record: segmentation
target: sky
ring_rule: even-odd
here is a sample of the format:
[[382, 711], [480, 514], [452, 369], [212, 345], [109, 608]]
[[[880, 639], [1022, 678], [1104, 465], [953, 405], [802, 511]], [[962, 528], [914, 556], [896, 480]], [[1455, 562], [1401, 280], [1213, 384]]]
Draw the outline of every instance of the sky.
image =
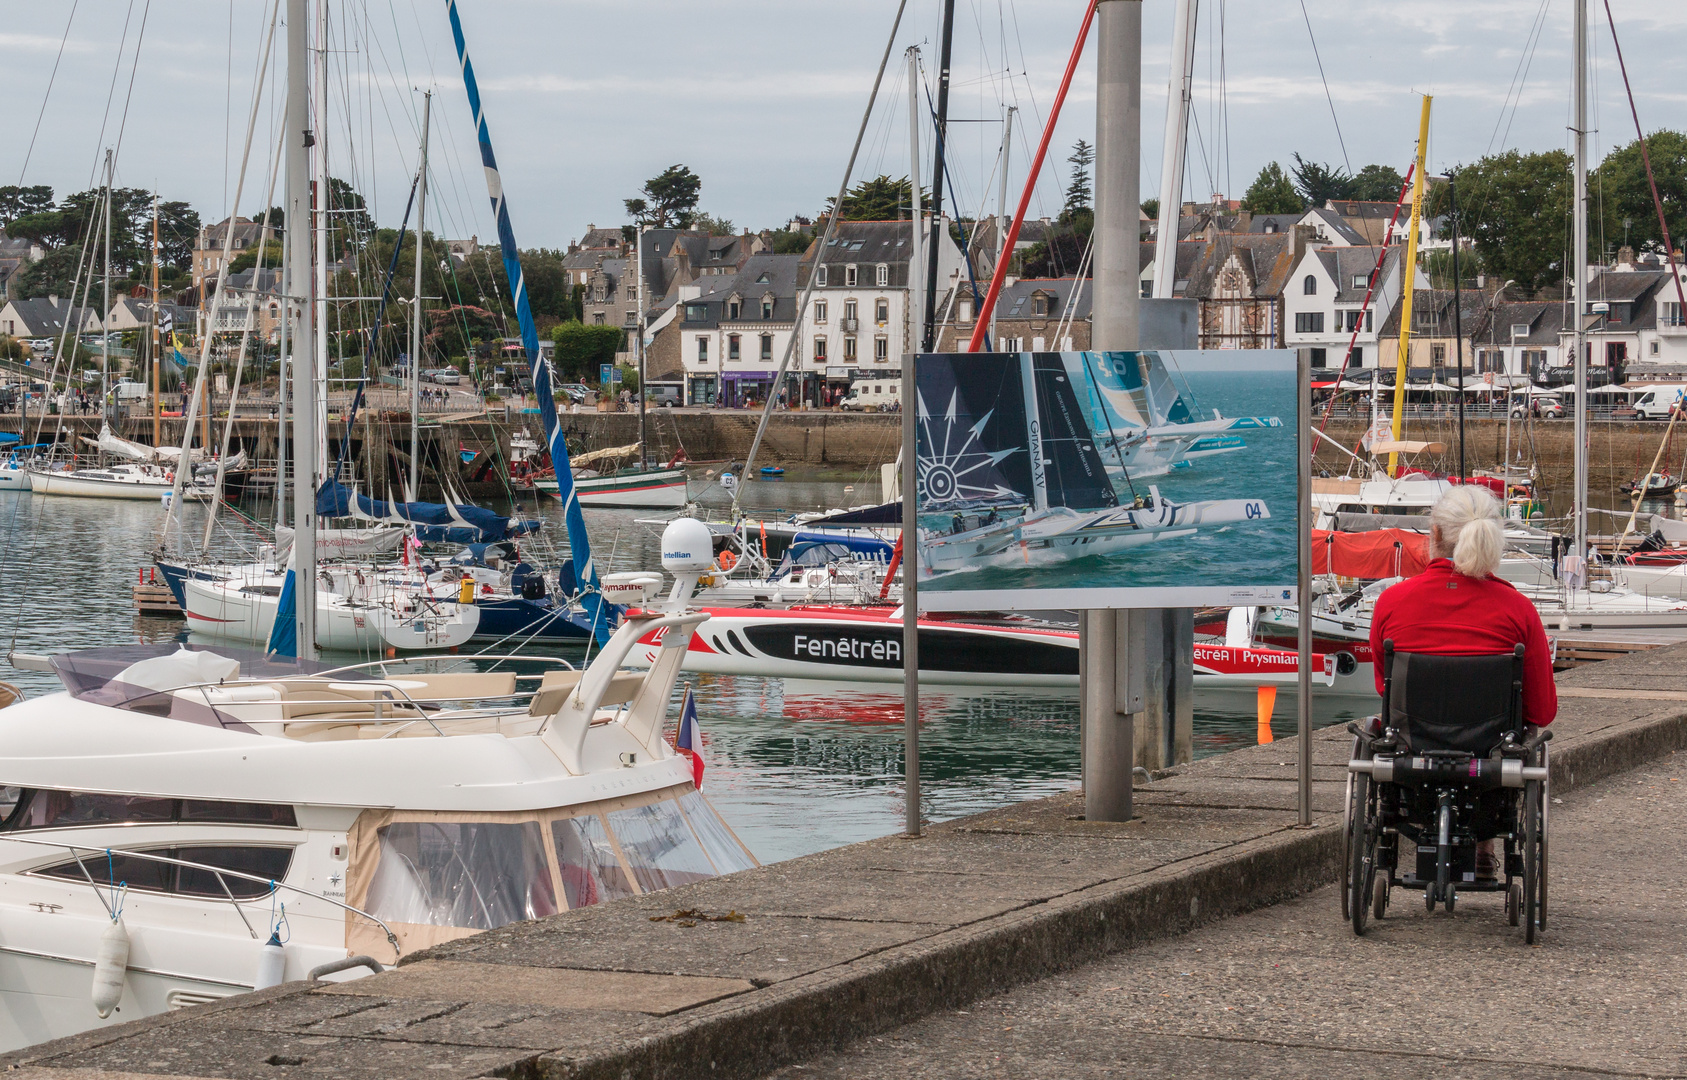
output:
[[[701, 208], [742, 228], [781, 227], [794, 214], [813, 216], [837, 190], [897, 8], [897, 0], [828, 4], [810, 0], [461, 0], [459, 6], [521, 247], [563, 247], [589, 227], [623, 224], [623, 201], [669, 164], [686, 164], [703, 178]], [[1436, 173], [1499, 150], [1568, 148], [1572, 0], [1308, 0], [1293, 2], [1202, 0], [1185, 198], [1240, 197], [1263, 164], [1303, 157], [1356, 170], [1374, 161], [1405, 171], [1413, 152], [1422, 93], [1434, 95], [1428, 167]], [[0, 0], [0, 68], [8, 73], [8, 106], [0, 112], [0, 183], [50, 184], [60, 196], [93, 185], [103, 147], [117, 148], [117, 182], [191, 202], [207, 221], [222, 219], [234, 198], [272, 0]], [[433, 90], [429, 229], [450, 237], [494, 233], [444, 4], [436, 0], [329, 0], [329, 120], [324, 129], [333, 174], [353, 180], [384, 226], [398, 224], [418, 159], [422, 91]], [[963, 212], [994, 211], [1003, 111], [1017, 107], [1008, 171], [1011, 202], [1016, 200], [1083, 14], [1083, 0], [956, 0], [949, 173]], [[1678, 0], [1611, 0], [1646, 130], [1685, 126], [1687, 5]], [[854, 177], [908, 173], [907, 45], [922, 47], [922, 83], [935, 91], [942, 0], [909, 0]], [[1173, 0], [1144, 0], [1142, 196], [1158, 192]], [[1033, 216], [1058, 213], [1075, 140], [1095, 141], [1094, 44], [1080, 63], [1030, 209]], [[1600, 0], [1591, 0], [1593, 158], [1634, 138]], [[284, 29], [279, 29], [260, 98], [240, 212], [262, 211], [276, 139]]]

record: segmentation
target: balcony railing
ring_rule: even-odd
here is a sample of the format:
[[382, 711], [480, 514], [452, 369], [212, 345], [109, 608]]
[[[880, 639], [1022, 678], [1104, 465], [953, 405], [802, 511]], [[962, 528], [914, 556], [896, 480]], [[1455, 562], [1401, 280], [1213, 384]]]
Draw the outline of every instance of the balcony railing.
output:
[[841, 329], [845, 333], [856, 333], [859, 329], [859, 319], [855, 318], [845, 318], [840, 320]]

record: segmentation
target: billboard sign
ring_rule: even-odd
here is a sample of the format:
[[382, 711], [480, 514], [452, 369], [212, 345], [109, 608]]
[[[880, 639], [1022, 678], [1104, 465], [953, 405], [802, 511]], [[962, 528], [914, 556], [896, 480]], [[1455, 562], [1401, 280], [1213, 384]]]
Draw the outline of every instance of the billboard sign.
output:
[[1292, 351], [1205, 351], [928, 354], [917, 358], [918, 567], [921, 610], [1064, 609], [1291, 603], [1296, 579], [1296, 363]]

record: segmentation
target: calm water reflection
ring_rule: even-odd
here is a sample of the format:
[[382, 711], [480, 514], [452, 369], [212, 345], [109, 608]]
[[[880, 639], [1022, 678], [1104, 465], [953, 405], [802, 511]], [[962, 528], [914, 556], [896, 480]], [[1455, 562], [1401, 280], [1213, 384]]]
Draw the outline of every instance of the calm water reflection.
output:
[[[902, 825], [902, 709], [900, 688], [693, 675], [709, 760], [704, 790], [762, 860], [773, 861], [897, 831]], [[0, 492], [0, 630], [11, 649], [34, 652], [177, 638], [185, 632], [181, 620], [137, 617], [129, 590], [158, 543], [163, 510], [154, 503], [33, 497], [27, 493]], [[1073, 788], [1079, 780], [1076, 695], [999, 689], [974, 694], [945, 688], [922, 694], [922, 777], [926, 818], [941, 820]], [[875, 501], [877, 480], [833, 475], [752, 485], [743, 505], [769, 513]], [[657, 568], [660, 526], [639, 524], [650, 514], [630, 511], [587, 511], [595, 549], [610, 570]], [[1197, 694], [1196, 753], [1203, 756], [1254, 742], [1256, 724], [1251, 693]], [[217, 556], [232, 558], [257, 541], [255, 531], [233, 522], [213, 544]], [[53, 676], [15, 670], [5, 677], [33, 694], [60, 688]], [[1338, 708], [1318, 703], [1317, 723], [1335, 723], [1357, 714], [1359, 703], [1341, 700]], [[1293, 696], [1285, 693], [1277, 700], [1276, 729], [1279, 739], [1293, 734]], [[553, 542], [561, 544], [561, 516], [553, 500], [538, 510], [552, 522]], [[196, 538], [203, 529], [203, 507], [189, 507], [186, 535]], [[245, 507], [255, 517], [268, 518], [268, 506]], [[578, 662], [583, 650], [566, 648], [558, 653]]]

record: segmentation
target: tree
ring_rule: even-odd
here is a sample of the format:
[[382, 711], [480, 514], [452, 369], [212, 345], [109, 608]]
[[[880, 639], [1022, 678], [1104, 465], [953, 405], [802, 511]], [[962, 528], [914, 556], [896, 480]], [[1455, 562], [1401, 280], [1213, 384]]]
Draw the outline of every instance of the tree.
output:
[[804, 254], [815, 238], [808, 234], [787, 230], [776, 230], [771, 233], [771, 254]]
[[1280, 165], [1274, 161], [1262, 169], [1242, 199], [1241, 208], [1251, 214], [1260, 215], [1300, 213], [1307, 206]]
[[[847, 221], [876, 220], [907, 220], [912, 215], [912, 185], [907, 175], [897, 180], [882, 174], [872, 179], [860, 181], [845, 194], [840, 217]], [[827, 199], [826, 216], [831, 216], [834, 199]], [[928, 196], [922, 200], [925, 206], [930, 206]]]
[[1296, 189], [1308, 207], [1321, 207], [1331, 200], [1345, 200], [1355, 198], [1356, 180], [1344, 170], [1327, 164], [1305, 161], [1297, 151], [1294, 155], [1295, 165], [1292, 170]]
[[1349, 197], [1357, 200], [1395, 202], [1399, 200], [1404, 179], [1393, 167], [1384, 165], [1372, 164], [1363, 167], [1352, 179], [1352, 193]]
[[1032, 245], [1021, 256], [1020, 274], [1027, 278], [1057, 278], [1075, 275], [1078, 271], [1089, 234], [1070, 228], [1061, 228], [1054, 232], [1045, 240]]
[[626, 349], [627, 335], [621, 327], [604, 325], [589, 325], [578, 322], [564, 322], [553, 328], [550, 336], [555, 344], [555, 362], [559, 374], [567, 380], [597, 383], [601, 365], [613, 362], [616, 354]]
[[1080, 138], [1074, 146], [1072, 155], [1067, 159], [1073, 166], [1072, 179], [1066, 191], [1064, 212], [1069, 215], [1080, 209], [1091, 209], [1093, 201], [1090, 172], [1095, 156], [1093, 147], [1084, 140]]
[[431, 327], [425, 338], [425, 348], [434, 355], [447, 358], [466, 356], [474, 345], [501, 336], [499, 320], [489, 310], [471, 305], [453, 305], [447, 308], [430, 310], [427, 314]]
[[[229, 273], [233, 275], [254, 268], [257, 264], [259, 253], [259, 246], [254, 244], [232, 259], [229, 265]], [[283, 245], [279, 241], [272, 239], [263, 246], [263, 263], [266, 269], [274, 270], [280, 267], [283, 254]]]
[[689, 228], [703, 231], [712, 236], [730, 236], [736, 234], [736, 228], [732, 221], [702, 212], [698, 212], [693, 217], [690, 223]]
[[644, 197], [623, 200], [627, 211], [640, 224], [661, 228], [674, 227], [686, 228], [694, 216], [700, 193], [701, 178], [684, 165], [673, 165], [645, 183], [642, 189]]
[[1149, 219], [1157, 221], [1159, 216], [1159, 202], [1158, 198], [1150, 198], [1143, 201], [1140, 205], [1143, 212]]
[[0, 187], [0, 227], [4, 227], [17, 217], [44, 212], [51, 209], [54, 200], [52, 187], [44, 185], [25, 187], [10, 185]]
[[[1642, 250], [1663, 251], [1664, 244], [1639, 144], [1637, 140], [1612, 151], [1599, 166], [1589, 188], [1603, 192], [1606, 237], [1626, 235], [1632, 245]], [[1672, 130], [1658, 130], [1647, 138], [1647, 148], [1672, 242], [1679, 249], [1687, 240], [1687, 136]], [[1624, 219], [1629, 222], [1628, 229], [1623, 228]]]
[[350, 249], [361, 249], [372, 239], [376, 231], [374, 220], [368, 212], [364, 198], [343, 179], [330, 177], [328, 207], [330, 211], [328, 247], [330, 259], [341, 260]]
[[[1528, 154], [1513, 150], [1483, 158], [1457, 171], [1457, 185], [1462, 235], [1470, 239], [1488, 272], [1502, 279], [1514, 279], [1523, 287], [1536, 290], [1562, 283], [1565, 271], [1563, 264], [1569, 231], [1573, 186], [1570, 156], [1560, 149]], [[1443, 184], [1431, 188], [1427, 214], [1445, 213], [1448, 207], [1447, 187]]]
[[[191, 270], [192, 253], [201, 225], [200, 215], [188, 203], [180, 201], [160, 202], [158, 210], [160, 261], [185, 272]], [[272, 226], [279, 219], [272, 217]], [[271, 235], [280, 235], [278, 231]]]
[[13, 297], [27, 299], [56, 295], [68, 299], [72, 294], [83, 255], [83, 248], [77, 244], [57, 246], [47, 251], [43, 258], [28, 265], [13, 280], [10, 287]]

